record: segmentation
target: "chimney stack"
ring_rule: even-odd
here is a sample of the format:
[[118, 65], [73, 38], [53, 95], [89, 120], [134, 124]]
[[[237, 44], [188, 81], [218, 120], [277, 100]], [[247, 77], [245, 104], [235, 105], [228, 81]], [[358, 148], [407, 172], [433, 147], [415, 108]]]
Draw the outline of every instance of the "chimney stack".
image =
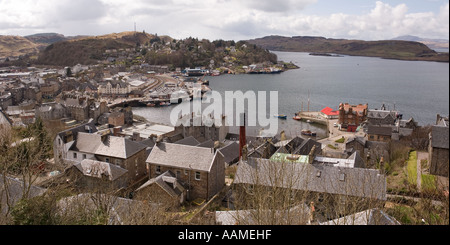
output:
[[246, 144], [246, 129], [245, 125], [246, 117], [244, 112], [243, 119], [243, 123], [242, 120], [240, 124], [239, 139], [239, 148], [240, 150], [239, 159], [242, 159], [243, 155], [243, 149]]

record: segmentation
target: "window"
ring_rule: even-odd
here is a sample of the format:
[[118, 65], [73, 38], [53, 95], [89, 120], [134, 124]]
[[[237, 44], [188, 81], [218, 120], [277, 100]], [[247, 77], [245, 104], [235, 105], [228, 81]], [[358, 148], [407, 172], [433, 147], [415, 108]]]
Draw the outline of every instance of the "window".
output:
[[178, 179], [181, 175], [181, 172], [182, 171], [178, 170], [176, 172], [176, 176]]
[[188, 175], [188, 170], [185, 169], [184, 172], [185, 175]]
[[161, 166], [156, 166], [156, 174], [160, 174], [161, 172]]
[[109, 158], [105, 158], [105, 162], [109, 163], [110, 161], [110, 159]]
[[76, 159], [77, 159], [77, 153], [74, 152], [73, 154], [73, 158]]
[[200, 172], [195, 172], [195, 180], [200, 180], [201, 179]]
[[87, 157], [86, 153], [85, 155], [84, 153], [82, 156], [82, 159], [86, 159]]

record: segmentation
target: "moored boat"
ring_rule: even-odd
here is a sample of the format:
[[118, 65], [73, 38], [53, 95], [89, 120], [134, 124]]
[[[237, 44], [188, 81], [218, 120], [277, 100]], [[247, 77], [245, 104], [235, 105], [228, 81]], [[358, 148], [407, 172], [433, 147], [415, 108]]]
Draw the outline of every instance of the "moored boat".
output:
[[280, 119], [287, 119], [287, 116], [283, 114], [278, 114], [280, 115], [275, 115], [275, 117], [278, 117]]
[[296, 115], [292, 118], [295, 120], [296, 120], [300, 121], [302, 118], [300, 116]]
[[316, 136], [317, 135], [316, 132], [313, 132], [309, 130], [302, 130], [301, 133], [302, 135], [311, 136]]

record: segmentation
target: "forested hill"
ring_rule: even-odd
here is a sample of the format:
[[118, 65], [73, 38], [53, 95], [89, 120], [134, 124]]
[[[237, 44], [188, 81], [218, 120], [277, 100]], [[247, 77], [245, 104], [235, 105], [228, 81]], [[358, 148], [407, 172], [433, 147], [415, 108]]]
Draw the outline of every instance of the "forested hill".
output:
[[330, 53], [347, 55], [360, 56], [379, 57], [391, 59], [408, 60], [434, 61], [449, 62], [449, 57], [448, 53], [438, 53], [422, 43], [411, 41], [390, 40], [372, 41], [353, 40], [341, 39], [332, 39], [321, 37], [297, 36], [293, 37], [273, 36], [266, 36], [266, 37], [249, 40], [246, 41], [262, 48], [277, 51], [304, 52]]
[[200, 39], [190, 37], [182, 40], [177, 40], [167, 36], [161, 36], [139, 32], [123, 32], [125, 33], [112, 34], [94, 37], [87, 37], [79, 39], [54, 43], [50, 45], [40, 53], [37, 63], [43, 65], [51, 65], [72, 66], [76, 64], [96, 64], [103, 61], [109, 57], [114, 49], [114, 55], [118, 51], [123, 56], [136, 58], [138, 56], [150, 65], [168, 65], [174, 67], [185, 67], [208, 66], [213, 63], [216, 67], [229, 62], [241, 65], [249, 65], [254, 63], [277, 62], [277, 56], [267, 50], [248, 43], [243, 41], [238, 42], [221, 40], [211, 41], [205, 39], [199, 40]]

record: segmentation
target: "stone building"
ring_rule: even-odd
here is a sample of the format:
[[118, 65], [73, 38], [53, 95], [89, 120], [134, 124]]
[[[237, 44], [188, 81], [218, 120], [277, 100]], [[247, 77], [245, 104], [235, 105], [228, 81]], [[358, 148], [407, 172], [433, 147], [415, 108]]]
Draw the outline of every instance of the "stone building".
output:
[[74, 164], [79, 163], [86, 159], [94, 159], [98, 161], [109, 163], [116, 165], [127, 170], [127, 183], [131, 184], [144, 178], [147, 174], [145, 161], [147, 156], [146, 151], [147, 146], [122, 137], [111, 136], [109, 129], [107, 130], [91, 134], [82, 132], [78, 133], [77, 139], [68, 150], [67, 161], [74, 163]]
[[187, 200], [203, 199], [207, 200], [211, 198], [220, 191], [221, 191], [225, 184], [225, 164], [223, 154], [211, 148], [207, 148], [180, 144], [164, 143], [157, 143], [153, 148], [150, 154], [146, 160], [150, 178], [155, 178], [165, 172], [170, 171], [175, 174], [177, 180], [185, 186], [187, 190]]
[[363, 122], [366, 120], [368, 108], [368, 104], [351, 105], [347, 103], [343, 104], [342, 102], [339, 106], [339, 117], [338, 122], [341, 126], [341, 128], [347, 128], [348, 131], [355, 131], [358, 126]]
[[449, 177], [449, 122], [448, 117], [441, 117], [438, 113], [437, 118], [436, 125], [433, 125], [431, 132], [429, 136], [429, 141], [430, 141], [428, 150], [430, 163], [430, 173], [434, 175]]
[[84, 191], [103, 191], [105, 192], [112, 191], [127, 187], [127, 170], [119, 166], [110, 163], [97, 161], [90, 159], [86, 159], [81, 162], [73, 165], [65, 170], [65, 176], [69, 182], [73, 184], [78, 188]]
[[134, 195], [134, 199], [147, 201], [152, 203], [156, 203], [164, 205], [170, 208], [174, 208], [178, 207], [185, 202], [187, 193], [187, 191], [183, 185], [178, 181], [175, 174], [171, 171], [167, 171], [162, 174], [156, 177], [149, 180], [137, 189], [136, 190]]
[[[187, 137], [191, 136], [200, 142], [203, 142], [209, 140], [222, 142], [226, 137], [229, 131], [229, 127], [225, 123], [225, 117], [222, 117], [222, 125], [220, 126], [216, 125], [212, 122], [210, 127], [204, 124], [205, 120], [199, 117], [185, 116], [180, 119], [182, 122], [179, 126], [175, 127], [175, 134], [181, 134], [183, 138], [187, 138]], [[214, 120], [214, 118], [210, 118], [210, 120]]]

